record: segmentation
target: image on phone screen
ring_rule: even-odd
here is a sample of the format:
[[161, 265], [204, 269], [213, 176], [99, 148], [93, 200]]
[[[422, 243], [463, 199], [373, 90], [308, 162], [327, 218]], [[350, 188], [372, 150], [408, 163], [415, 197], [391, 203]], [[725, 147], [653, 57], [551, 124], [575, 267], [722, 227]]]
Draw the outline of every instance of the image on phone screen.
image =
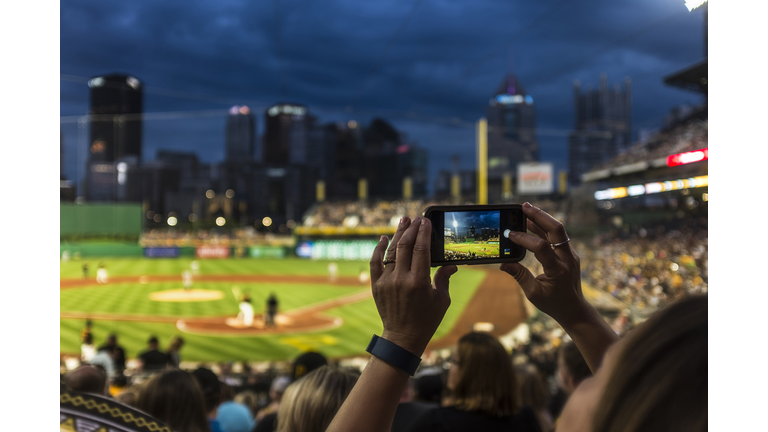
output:
[[444, 212], [444, 257], [445, 261], [491, 258], [500, 258], [500, 211], [465, 211], [463, 212]]

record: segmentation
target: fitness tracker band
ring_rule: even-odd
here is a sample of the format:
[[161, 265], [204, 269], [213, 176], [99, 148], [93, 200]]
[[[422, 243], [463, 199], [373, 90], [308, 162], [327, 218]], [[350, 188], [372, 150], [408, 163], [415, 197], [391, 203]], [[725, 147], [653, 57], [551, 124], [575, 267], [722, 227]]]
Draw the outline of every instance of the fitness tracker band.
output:
[[374, 334], [366, 350], [370, 354], [381, 359], [413, 376], [421, 361], [421, 358], [392, 342], [378, 336]]

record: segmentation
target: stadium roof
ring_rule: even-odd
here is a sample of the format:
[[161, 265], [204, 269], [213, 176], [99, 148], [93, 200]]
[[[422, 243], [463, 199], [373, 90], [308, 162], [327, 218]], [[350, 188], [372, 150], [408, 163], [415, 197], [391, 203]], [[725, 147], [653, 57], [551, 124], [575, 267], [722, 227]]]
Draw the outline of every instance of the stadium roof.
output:
[[664, 83], [668, 85], [674, 86], [693, 91], [707, 95], [708, 67], [708, 60], [705, 59], [700, 62], [693, 65], [685, 69], [664, 77]]

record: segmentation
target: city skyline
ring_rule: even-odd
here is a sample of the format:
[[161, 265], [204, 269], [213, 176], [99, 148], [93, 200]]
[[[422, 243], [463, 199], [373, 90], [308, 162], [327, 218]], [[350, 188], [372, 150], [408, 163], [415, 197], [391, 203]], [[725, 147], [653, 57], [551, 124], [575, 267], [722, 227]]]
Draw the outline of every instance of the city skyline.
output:
[[[603, 70], [613, 82], [630, 75], [638, 97], [634, 101], [634, 130], [660, 127], [664, 115], [675, 105], [699, 102], [696, 96], [664, 85], [661, 78], [703, 58], [703, 26], [701, 10], [689, 13], [682, 3], [659, 1], [638, 3], [594, 1], [587, 4], [551, 1], [544, 4], [501, 4], [489, 1], [466, 5], [399, 2], [388, 5], [352, 5], [342, 2], [274, 11], [269, 4], [224, 7], [211, 5], [180, 9], [178, 5], [154, 6], [135, 4], [114, 5], [77, 2], [62, 4], [60, 113], [63, 118], [82, 116], [87, 112], [87, 78], [115, 71], [134, 75], [145, 84], [145, 111], [165, 120], [145, 121], [144, 160], [151, 160], [158, 149], [195, 151], [205, 163], [224, 160], [224, 144], [218, 123], [231, 105], [249, 105], [255, 112], [285, 100], [306, 105], [325, 122], [369, 121], [375, 117], [383, 117], [430, 151], [430, 190], [438, 169], [450, 166], [451, 155], [459, 154], [462, 169], [474, 167], [474, 121], [484, 116], [488, 97], [507, 73], [515, 73], [536, 101], [540, 159], [554, 161], [557, 170], [567, 169], [567, 134], [573, 127], [572, 80], [596, 87]], [[78, 123], [61, 120], [67, 178], [78, 177]], [[257, 116], [257, 135], [264, 130], [263, 120]], [[350, 23], [340, 34], [337, 24]], [[202, 39], [198, 27], [212, 36]], [[96, 22], [92, 14], [105, 18]], [[174, 12], [174, 19], [162, 18]]]

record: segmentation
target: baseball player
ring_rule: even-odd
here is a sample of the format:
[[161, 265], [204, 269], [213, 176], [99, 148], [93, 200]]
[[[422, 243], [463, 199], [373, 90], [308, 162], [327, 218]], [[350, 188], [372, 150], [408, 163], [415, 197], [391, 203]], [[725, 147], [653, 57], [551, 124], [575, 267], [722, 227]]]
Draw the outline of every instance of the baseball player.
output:
[[193, 283], [193, 279], [192, 274], [189, 270], [185, 270], [182, 274], [183, 286], [185, 290], [190, 290], [192, 287]]
[[244, 292], [241, 296], [239, 306], [240, 312], [238, 317], [244, 325], [248, 327], [252, 326], [254, 318], [254, 310], [252, 305], [250, 296], [248, 292]]
[[274, 293], [271, 293], [267, 301], [267, 305], [265, 317], [265, 325], [268, 327], [275, 327], [275, 317], [277, 313], [278, 307], [278, 301]]
[[338, 275], [338, 266], [335, 262], [331, 262], [328, 266], [329, 278], [330, 282], [336, 282]]
[[96, 282], [99, 283], [107, 283], [107, 271], [104, 265], [105, 264], [100, 264], [98, 269], [97, 270]]

